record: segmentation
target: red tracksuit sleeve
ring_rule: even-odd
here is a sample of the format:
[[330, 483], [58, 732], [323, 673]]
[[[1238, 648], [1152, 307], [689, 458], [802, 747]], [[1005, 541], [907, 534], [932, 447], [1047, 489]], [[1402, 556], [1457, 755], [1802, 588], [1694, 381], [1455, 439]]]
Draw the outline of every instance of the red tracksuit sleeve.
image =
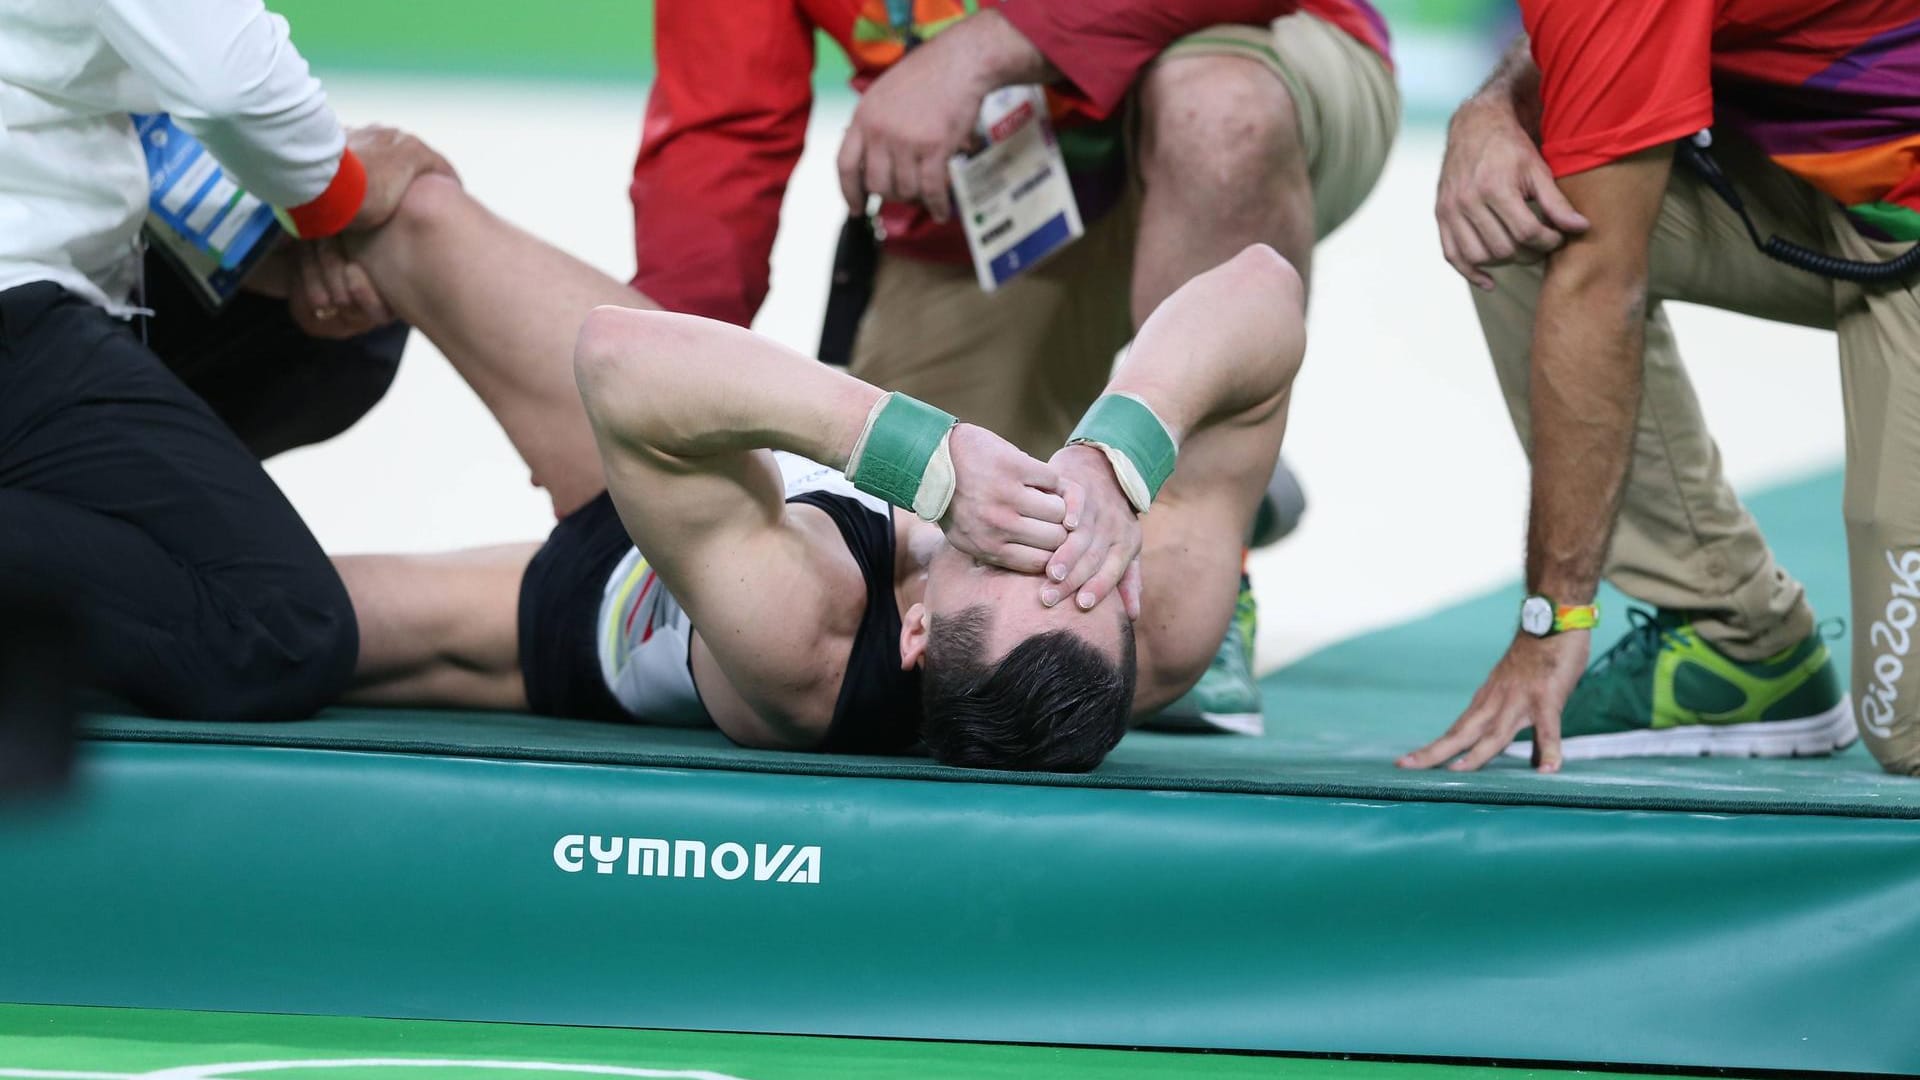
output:
[[630, 189], [635, 215], [636, 273], [632, 285], [667, 309], [748, 325], [764, 299], [769, 286], [769, 262], [786, 185], [803, 148], [811, 97], [814, 30], [793, 0], [660, 0], [655, 12], [657, 69]]
[[1141, 69], [1169, 45], [1190, 33], [1221, 24], [1264, 25], [1299, 8], [1298, 0], [1003, 0], [998, 9], [1071, 83], [1074, 90], [1101, 115], [1109, 114], [1120, 103]]

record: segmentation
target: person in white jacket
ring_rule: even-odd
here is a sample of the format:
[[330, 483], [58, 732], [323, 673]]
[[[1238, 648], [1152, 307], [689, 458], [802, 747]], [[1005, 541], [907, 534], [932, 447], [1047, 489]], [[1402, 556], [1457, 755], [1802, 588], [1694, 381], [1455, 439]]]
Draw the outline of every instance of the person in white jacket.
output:
[[[306, 312], [297, 327], [283, 302], [246, 296], [214, 317], [197, 311], [178, 282], [144, 282], [141, 236], [150, 183], [130, 114], [165, 112], [204, 144], [235, 182], [277, 209], [288, 230], [309, 238], [374, 227], [386, 219], [415, 175], [452, 170], [419, 142], [382, 131], [345, 133], [280, 19], [250, 0], [0, 0], [0, 593], [42, 593], [76, 614], [84, 639], [78, 670], [98, 703], [213, 719], [276, 719], [306, 714], [337, 695], [351, 676], [359, 641], [347, 593], [316, 542], [259, 464], [259, 456], [339, 431], [342, 393], [351, 420], [385, 389], [405, 327], [372, 337], [329, 334], [325, 312]], [[149, 307], [159, 308], [149, 328], [130, 319]]]

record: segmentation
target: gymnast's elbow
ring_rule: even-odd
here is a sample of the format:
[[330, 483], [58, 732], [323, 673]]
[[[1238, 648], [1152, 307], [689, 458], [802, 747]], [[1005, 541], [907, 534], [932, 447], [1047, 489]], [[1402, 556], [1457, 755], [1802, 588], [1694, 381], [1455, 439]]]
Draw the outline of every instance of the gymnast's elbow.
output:
[[664, 313], [604, 305], [590, 311], [577, 334], [573, 356], [576, 381], [590, 419], [598, 432], [645, 441], [650, 415], [661, 402], [662, 389], [673, 384], [666, 371], [678, 361], [672, 317]]
[[645, 318], [649, 313], [603, 304], [591, 310], [583, 321], [576, 337], [573, 356], [576, 379], [583, 395], [590, 403], [613, 392], [622, 381], [634, 373], [633, 369], [644, 364], [651, 335]]

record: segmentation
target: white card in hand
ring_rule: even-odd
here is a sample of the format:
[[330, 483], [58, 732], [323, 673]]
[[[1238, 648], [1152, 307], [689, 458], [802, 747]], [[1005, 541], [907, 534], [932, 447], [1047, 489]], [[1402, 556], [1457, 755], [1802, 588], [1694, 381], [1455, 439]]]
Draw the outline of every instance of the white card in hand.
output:
[[958, 208], [981, 287], [990, 293], [1080, 237], [1085, 232], [1062, 155], [1048, 119], [1044, 94], [1038, 86], [1013, 86], [994, 91], [983, 100], [980, 123], [987, 145], [973, 156], [957, 155], [948, 162]]

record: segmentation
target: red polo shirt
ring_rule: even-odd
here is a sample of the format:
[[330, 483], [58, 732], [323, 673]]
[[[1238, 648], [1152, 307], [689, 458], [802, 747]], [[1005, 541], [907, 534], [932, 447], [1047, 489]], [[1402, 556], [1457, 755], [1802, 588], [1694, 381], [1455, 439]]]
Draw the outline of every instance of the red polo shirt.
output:
[[1556, 176], [1577, 173], [1713, 126], [1738, 131], [1788, 170], [1841, 203], [1867, 232], [1895, 239], [1920, 241], [1920, 3], [1909, 0], [1520, 0], [1541, 80], [1543, 153]]

